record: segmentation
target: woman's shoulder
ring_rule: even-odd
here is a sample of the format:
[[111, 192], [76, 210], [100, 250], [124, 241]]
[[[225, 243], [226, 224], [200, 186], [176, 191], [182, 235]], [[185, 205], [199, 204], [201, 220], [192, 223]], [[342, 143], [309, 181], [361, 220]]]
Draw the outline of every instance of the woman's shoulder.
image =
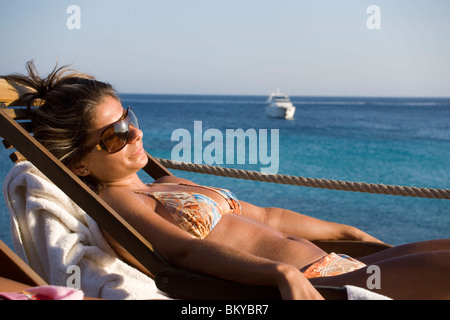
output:
[[123, 217], [142, 216], [149, 216], [149, 213], [154, 212], [156, 208], [156, 201], [151, 197], [149, 197], [142, 193], [138, 193], [131, 189], [127, 188], [108, 188], [104, 190], [100, 196], [104, 201]]
[[113, 207], [120, 204], [125, 205], [131, 202], [135, 202], [136, 200], [140, 198], [139, 195], [134, 192], [132, 188], [118, 187], [109, 187], [101, 190], [98, 195], [103, 200]]

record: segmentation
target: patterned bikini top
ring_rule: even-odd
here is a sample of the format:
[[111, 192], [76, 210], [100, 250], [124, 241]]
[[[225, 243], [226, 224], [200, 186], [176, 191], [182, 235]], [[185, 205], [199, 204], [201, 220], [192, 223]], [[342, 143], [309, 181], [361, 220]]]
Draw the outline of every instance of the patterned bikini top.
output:
[[200, 193], [183, 191], [179, 192], [169, 191], [158, 191], [154, 192], [144, 191], [134, 191], [138, 194], [142, 194], [153, 197], [163, 205], [177, 225], [183, 230], [195, 237], [201, 239], [205, 238], [219, 221], [223, 214], [241, 214], [241, 207], [239, 202], [235, 195], [228, 190], [213, 187], [201, 186], [194, 186], [186, 184], [160, 183], [163, 185], [180, 185], [196, 187], [216, 192], [224, 198], [229, 205], [229, 208], [224, 209], [213, 199]]

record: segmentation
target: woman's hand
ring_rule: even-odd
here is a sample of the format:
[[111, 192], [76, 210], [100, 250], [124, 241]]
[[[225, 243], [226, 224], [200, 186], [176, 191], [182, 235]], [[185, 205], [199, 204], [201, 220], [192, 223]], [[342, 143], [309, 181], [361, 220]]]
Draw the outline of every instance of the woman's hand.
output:
[[300, 271], [291, 265], [284, 264], [277, 267], [280, 274], [278, 280], [278, 288], [282, 296], [283, 300], [325, 300], [314, 287], [303, 275]]
[[342, 225], [345, 230], [344, 232], [343, 230], [344, 238], [344, 239], [361, 241], [365, 241], [383, 243], [383, 242], [377, 239], [361, 230], [351, 226], [343, 225]]

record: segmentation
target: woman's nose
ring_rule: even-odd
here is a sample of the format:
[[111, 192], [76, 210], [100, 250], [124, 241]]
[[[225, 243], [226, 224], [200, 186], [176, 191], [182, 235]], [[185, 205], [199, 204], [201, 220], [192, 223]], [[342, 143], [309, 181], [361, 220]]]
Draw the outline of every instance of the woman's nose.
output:
[[130, 124], [129, 127], [129, 133], [130, 131], [129, 138], [129, 142], [133, 142], [137, 140], [141, 140], [143, 138], [143, 134], [142, 130], [139, 129], [134, 127], [134, 126]]

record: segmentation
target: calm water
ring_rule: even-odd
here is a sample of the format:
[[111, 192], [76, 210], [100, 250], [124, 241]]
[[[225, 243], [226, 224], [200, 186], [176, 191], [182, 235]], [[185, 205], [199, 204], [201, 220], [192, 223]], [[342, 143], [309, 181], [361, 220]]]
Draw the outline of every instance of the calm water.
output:
[[[144, 132], [145, 149], [157, 157], [170, 159], [172, 151], [180, 142], [171, 140], [172, 133], [178, 129], [191, 135], [192, 162], [195, 150], [205, 151], [213, 143], [201, 137], [210, 129], [223, 134], [223, 156], [213, 153], [225, 163], [227, 153], [234, 150], [235, 154], [239, 152], [236, 147], [232, 150], [226, 149], [226, 131], [240, 129], [245, 131], [267, 129], [268, 141], [272, 143], [271, 129], [277, 129], [279, 134], [278, 153], [270, 156], [278, 156], [278, 173], [308, 177], [423, 187], [450, 188], [450, 99], [355, 98], [290, 97], [297, 109], [294, 120], [271, 119], [264, 116], [265, 97], [251, 96], [149, 95], [127, 94], [122, 96], [124, 106], [132, 106], [139, 119]], [[407, 242], [450, 237], [450, 201], [336, 191], [256, 182], [175, 171], [176, 175], [193, 180], [198, 183], [225, 187], [232, 190], [240, 199], [262, 206], [279, 206], [319, 218], [354, 225], [387, 242], [395, 245]], [[0, 205], [0, 237], [10, 244], [8, 213], [2, 197]], [[247, 144], [245, 163], [238, 163], [237, 158], [225, 165], [239, 169], [260, 170], [264, 165], [259, 157], [256, 164], [250, 163]], [[1, 150], [0, 177], [2, 181], [11, 166], [5, 150]], [[200, 135], [195, 136], [194, 121], [201, 121]], [[257, 136], [257, 151], [261, 146], [261, 136]]]

